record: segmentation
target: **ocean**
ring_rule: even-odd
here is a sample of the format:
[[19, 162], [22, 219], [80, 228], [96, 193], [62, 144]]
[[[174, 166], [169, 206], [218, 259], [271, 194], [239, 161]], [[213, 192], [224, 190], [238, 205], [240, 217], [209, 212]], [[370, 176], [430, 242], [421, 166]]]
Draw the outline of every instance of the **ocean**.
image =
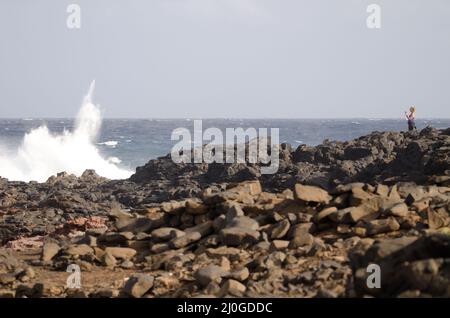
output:
[[[91, 144], [102, 158], [130, 174], [136, 167], [144, 164], [151, 159], [166, 155], [177, 141], [171, 141], [171, 134], [174, 129], [185, 128], [193, 132], [193, 119], [103, 119], [96, 132], [91, 133]], [[301, 144], [314, 145], [322, 143], [324, 139], [344, 141], [353, 139], [374, 131], [401, 131], [407, 128], [406, 121], [401, 119], [203, 119], [203, 131], [210, 127], [216, 127], [225, 132], [225, 128], [279, 128], [280, 142], [288, 142], [295, 148]], [[47, 142], [48, 136], [39, 135], [35, 138], [23, 138], [27, 134], [46, 125], [49, 136], [60, 137], [76, 130], [80, 122], [75, 119], [0, 119], [0, 148], [2, 152], [0, 160], [16, 161], [15, 156], [21, 155], [27, 159], [37, 151], [42, 152], [34, 161], [45, 160], [53, 161], [53, 158], [44, 158], [48, 155], [42, 149], [48, 147], [52, 153], [47, 156], [57, 157], [62, 152], [71, 151], [63, 147], [57, 149], [63, 142], [55, 144]], [[418, 119], [416, 124], [418, 129], [431, 125], [436, 128], [445, 128], [450, 127], [450, 119]], [[77, 156], [84, 157], [83, 148], [68, 158], [62, 158], [60, 161], [80, 160]], [[17, 177], [12, 179], [39, 179], [43, 180], [48, 177], [45, 173], [51, 173], [51, 169], [36, 178]], [[33, 162], [33, 168], [22, 164], [18, 169], [35, 170], [41, 168]], [[12, 178], [4, 166], [0, 171], [0, 175]], [[90, 166], [89, 160], [85, 167], [80, 166], [79, 172]], [[69, 143], [68, 147], [73, 148], [78, 146]], [[113, 175], [106, 175], [113, 178], [121, 177]], [[30, 147], [30, 143], [37, 143]], [[25, 157], [22, 152], [27, 152]]]

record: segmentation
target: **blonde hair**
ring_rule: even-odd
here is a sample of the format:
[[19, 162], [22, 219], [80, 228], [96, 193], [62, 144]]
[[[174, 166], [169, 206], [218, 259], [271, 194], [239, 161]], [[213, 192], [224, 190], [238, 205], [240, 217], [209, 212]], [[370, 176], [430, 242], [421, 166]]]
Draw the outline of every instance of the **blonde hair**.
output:
[[409, 110], [410, 110], [410, 112], [414, 113], [416, 110], [415, 106], [411, 106]]

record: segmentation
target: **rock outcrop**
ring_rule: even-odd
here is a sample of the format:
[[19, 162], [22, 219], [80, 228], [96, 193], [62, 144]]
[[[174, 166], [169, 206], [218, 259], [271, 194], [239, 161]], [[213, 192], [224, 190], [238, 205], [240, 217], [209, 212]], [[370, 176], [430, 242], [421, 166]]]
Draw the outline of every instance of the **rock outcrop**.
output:
[[448, 175], [450, 167], [449, 149], [450, 139], [450, 130], [439, 130], [429, 127], [419, 132], [377, 132], [346, 142], [326, 141], [321, 145], [314, 147], [303, 145], [294, 150], [289, 144], [281, 144], [279, 148], [280, 158], [279, 171], [274, 175], [261, 175], [259, 164], [242, 163], [228, 164], [195, 164], [191, 163], [181, 164], [173, 163], [170, 155], [153, 160], [142, 167], [138, 167], [136, 172], [129, 180], [140, 183], [169, 183], [172, 187], [185, 186], [192, 193], [198, 193], [202, 185], [226, 182], [238, 182], [255, 179], [259, 179], [266, 190], [280, 190], [287, 187], [291, 187], [296, 183], [319, 186], [328, 190], [334, 189], [337, 185], [355, 182], [392, 184], [402, 181], [410, 181], [422, 184], [430, 182], [429, 177]]
[[[282, 144], [280, 171], [274, 175], [260, 175], [258, 165], [174, 164], [169, 156], [150, 161], [129, 180], [106, 180], [89, 171], [79, 178], [62, 173], [41, 184], [0, 181], [0, 297], [226, 297], [256, 297], [267, 296], [300, 297], [449, 297], [450, 257], [450, 183], [449, 164], [450, 130], [427, 129], [417, 133], [374, 133], [349, 142], [327, 142], [317, 147], [302, 146], [295, 150]], [[69, 264], [80, 267], [83, 285], [79, 290], [65, 285]], [[368, 284], [371, 264], [380, 268], [379, 289]]]

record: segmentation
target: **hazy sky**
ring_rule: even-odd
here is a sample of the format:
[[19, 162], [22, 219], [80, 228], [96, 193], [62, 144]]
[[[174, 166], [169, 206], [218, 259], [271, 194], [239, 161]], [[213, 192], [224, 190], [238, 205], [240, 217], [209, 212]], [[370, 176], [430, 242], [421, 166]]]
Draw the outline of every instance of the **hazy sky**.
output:
[[[140, 117], [144, 118], [197, 117], [309, 118], [314, 117], [400, 117], [409, 105], [416, 104], [419, 117], [450, 117], [450, 1], [445, 0], [140, 0], [1, 0], [0, 5], [0, 117], [71, 117], [75, 115], [92, 79], [97, 83], [94, 101], [101, 104], [106, 117]], [[67, 7], [71, 2], [81, 5], [81, 29], [70, 29], [66, 27]], [[372, 3], [381, 4], [381, 29], [367, 29], [367, 6]]]

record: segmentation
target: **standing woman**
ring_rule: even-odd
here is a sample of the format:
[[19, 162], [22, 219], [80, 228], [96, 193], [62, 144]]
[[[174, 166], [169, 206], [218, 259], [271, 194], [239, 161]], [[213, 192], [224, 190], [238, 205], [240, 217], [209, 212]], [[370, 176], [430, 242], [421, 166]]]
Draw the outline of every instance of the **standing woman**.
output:
[[409, 108], [410, 112], [409, 113], [405, 112], [406, 117], [408, 121], [408, 129], [409, 131], [416, 130], [415, 119], [415, 110], [416, 112], [415, 106], [413, 106]]

